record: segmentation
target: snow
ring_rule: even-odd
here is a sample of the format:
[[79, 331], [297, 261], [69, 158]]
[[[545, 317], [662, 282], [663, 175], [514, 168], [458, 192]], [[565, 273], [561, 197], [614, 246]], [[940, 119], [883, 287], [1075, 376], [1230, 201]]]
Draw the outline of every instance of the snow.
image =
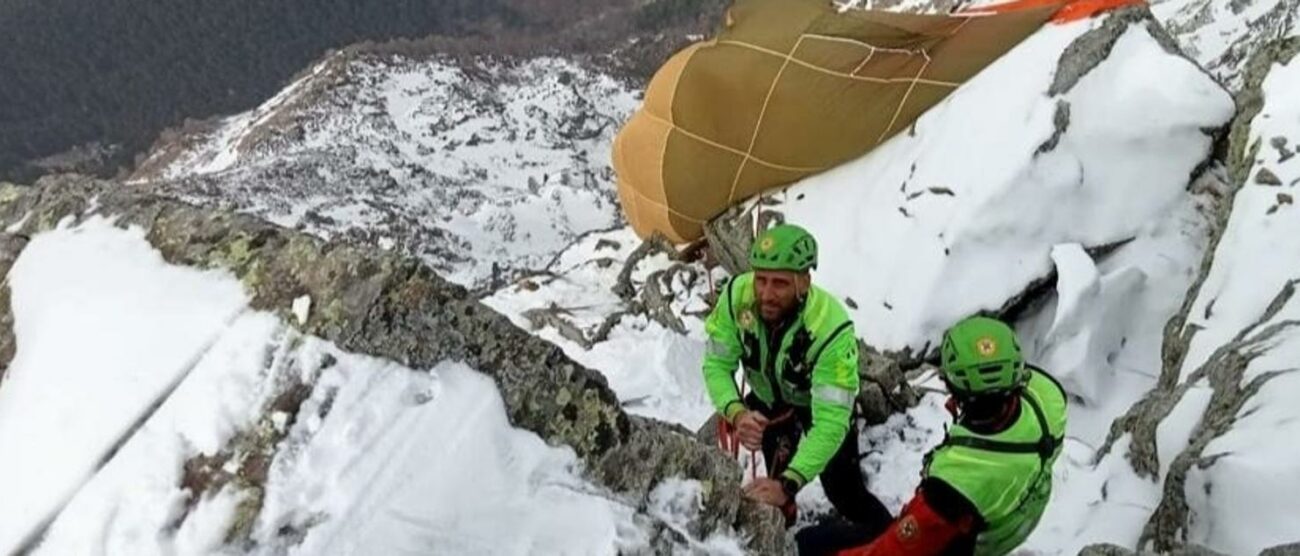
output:
[[192, 369], [195, 357], [209, 348], [247, 304], [240, 285], [222, 274], [165, 266], [159, 254], [149, 248], [140, 231], [105, 233], [110, 225], [97, 218], [76, 229], [62, 229], [34, 237], [9, 273], [18, 349], [0, 391], [0, 476], [5, 503], [0, 505], [0, 552], [9, 552], [94, 473], [97, 462], [108, 455], [116, 439], [127, 433], [157, 396]]
[[303, 325], [307, 322], [310, 312], [311, 304], [311, 300], [310, 296], [305, 295], [297, 298], [292, 302], [291, 310], [295, 317], [299, 325]]
[[[249, 308], [238, 282], [226, 274], [168, 267], [138, 233], [94, 221], [36, 236], [11, 273], [19, 351], [0, 390], [0, 453], [24, 456], [0, 459], [0, 552], [8, 551], [49, 512], [65, 504], [38, 553], [205, 553], [245, 550], [224, 541], [251, 492], [234, 481], [194, 497], [181, 487], [187, 460], [230, 450], [250, 431], [276, 431], [277, 442], [251, 544], [266, 553], [602, 553], [647, 550], [653, 523], [669, 528], [681, 553], [741, 553], [733, 533], [691, 539], [705, 485], [667, 480], [644, 501], [627, 501], [585, 481], [574, 453], [509, 426], [493, 381], [454, 361], [422, 370], [345, 352]], [[1163, 494], [1165, 474], [1200, 423], [1213, 391], [1195, 383], [1157, 430], [1159, 478], [1139, 478], [1127, 460], [1132, 438], [1121, 437], [1107, 457], [1093, 461], [1114, 420], [1156, 384], [1166, 321], [1178, 311], [1205, 255], [1214, 197], [1188, 193], [1188, 178], [1212, 147], [1204, 130], [1220, 126], [1234, 113], [1231, 98], [1194, 64], [1165, 52], [1144, 26], [1131, 27], [1116, 43], [1110, 57], [1060, 98], [1045, 95], [1063, 49], [1100, 20], [1044, 28], [922, 117], [911, 130], [849, 164], [772, 194], [788, 220], [810, 227], [823, 245], [817, 283], [856, 302], [856, 330], [877, 349], [934, 348], [943, 328], [969, 313], [999, 307], [1033, 280], [1056, 272], [1055, 293], [1016, 322], [1028, 358], [1061, 378], [1071, 398], [1066, 444], [1056, 467], [1052, 504], [1021, 554], [1070, 554], [1099, 541], [1133, 547]], [[342, 84], [327, 81], [323, 64], [254, 112], [230, 118], [169, 167], [170, 187], [192, 200], [227, 205], [326, 237], [356, 237], [418, 256], [460, 284], [496, 287], [485, 303], [605, 376], [626, 411], [697, 429], [712, 413], [700, 375], [707, 276], [674, 280], [671, 305], [686, 330], [682, 335], [645, 316], [627, 316], [589, 349], [548, 327], [532, 330], [526, 311], [553, 306], [587, 336], [628, 304], [611, 290], [637, 238], [618, 221], [607, 162], [609, 138], [636, 103], [635, 94], [610, 78], [557, 59], [475, 67], [492, 78], [440, 62], [395, 59], [355, 61]], [[1283, 439], [1299, 435], [1299, 329], [1282, 332], [1247, 369], [1245, 381], [1277, 371], [1187, 473], [1188, 541], [1237, 555], [1296, 540], [1300, 447]], [[1300, 105], [1286, 100], [1300, 87], [1300, 63], [1275, 67], [1265, 84], [1266, 103], [1250, 134], [1260, 150], [1186, 324], [1197, 331], [1181, 370], [1183, 379], [1256, 319], [1288, 280], [1300, 279], [1300, 222], [1286, 196], [1300, 181]], [[864, 481], [895, 512], [913, 493], [925, 453], [942, 440], [949, 419], [940, 394], [929, 393], [916, 408], [860, 433]], [[1163, 0], [1152, 8], [1219, 78], [1235, 80], [1240, 46], [1292, 23], [1256, 23], [1289, 0], [1229, 3]], [[270, 411], [270, 400], [297, 381], [312, 386], [300, 412]], [[803, 526], [830, 508], [818, 481], [799, 493]], [[99, 459], [179, 378], [184, 380], [98, 472]], [[303, 134], [254, 145], [249, 138], [284, 121], [295, 121]], [[655, 255], [633, 270], [635, 285], [674, 264]], [[1070, 124], [1049, 148], [1059, 107], [1067, 102]], [[1291, 300], [1270, 322], [1300, 318], [1300, 301]], [[292, 306], [297, 324], [310, 319], [310, 297]], [[1280, 188], [1255, 182], [1262, 168], [1281, 178]], [[1123, 241], [1113, 253], [1093, 258], [1086, 249]], [[230, 459], [221, 469], [239, 473], [241, 461]], [[928, 9], [908, 0], [889, 9]], [[328, 102], [300, 102], [321, 91]], [[931, 375], [915, 385], [940, 388]], [[876, 3], [847, 0], [845, 10]]]
[[[1294, 436], [1300, 414], [1291, 401], [1297, 386], [1295, 374], [1289, 372], [1300, 353], [1300, 335], [1292, 328], [1262, 347], [1266, 350], [1247, 367], [1242, 385], [1269, 371], [1288, 371], [1266, 383], [1238, 414], [1228, 432], [1212, 440], [1188, 473], [1184, 491], [1188, 506], [1188, 541], [1227, 554], [1255, 554], [1265, 548], [1291, 542], [1300, 526], [1293, 508], [1300, 491], [1294, 465], [1297, 455], [1294, 443], [1276, 440]], [[1196, 330], [1180, 371], [1182, 383], [1217, 350], [1263, 316], [1266, 307], [1289, 280], [1299, 277], [1290, 261], [1300, 260], [1300, 231], [1287, 213], [1293, 206], [1279, 204], [1277, 194], [1286, 189], [1254, 183], [1259, 168], [1267, 167], [1285, 180], [1300, 177], [1300, 165], [1292, 166], [1269, 142], [1272, 137], [1293, 135], [1300, 118], [1300, 107], [1289, 101], [1300, 82], [1300, 63], [1275, 67], [1265, 83], [1265, 107], [1252, 124], [1251, 141], [1261, 142], [1260, 154], [1246, 184], [1236, 194], [1232, 212], [1207, 277], [1191, 307], [1186, 327]], [[1044, 522], [1026, 546], [1059, 546], [1068, 554], [1087, 544], [1101, 540], [1134, 547], [1143, 527], [1163, 496], [1163, 481], [1173, 460], [1185, 450], [1210, 402], [1212, 389], [1203, 381], [1189, 386], [1187, 392], [1155, 430], [1160, 482], [1138, 478], [1126, 460], [1131, 439], [1124, 437], [1098, 465], [1069, 463], [1063, 468], [1076, 478], [1061, 481]], [[1300, 317], [1300, 305], [1293, 299], [1260, 327]], [[1146, 330], [1158, 331], [1164, 322], [1152, 321], [1149, 309], [1134, 311], [1147, 320]], [[1084, 425], [1095, 429], [1111, 421], [1090, 414]], [[1154, 370], [1159, 370], [1159, 346], [1146, 349]], [[1070, 433], [1077, 434], [1080, 412], [1072, 407]], [[1150, 293], [1137, 297], [1139, 303], [1149, 302]], [[1132, 405], [1133, 393], [1120, 406]], [[1135, 393], [1150, 389], [1150, 381]]]
[[[1140, 27], [1131, 28], [1116, 43], [1111, 58], [1084, 77], [1073, 90], [1057, 100], [1044, 96], [1063, 48], [1095, 22], [1045, 27], [920, 118], [913, 133], [900, 135], [860, 159], [797, 184], [778, 197], [788, 220], [807, 226], [820, 240], [822, 256], [815, 279], [832, 291], [855, 300], [859, 308], [851, 311], [860, 334], [871, 344], [885, 350], [934, 348], [944, 327], [977, 310], [997, 308], [1031, 282], [1051, 271], [1051, 247], [1068, 242], [1094, 246], [1155, 234], [1158, 220], [1184, 203], [1188, 176], [1209, 151], [1211, 139], [1199, 130], [1223, 124], [1234, 112], [1230, 97], [1188, 61], [1172, 58]], [[1070, 124], [1053, 150], [1036, 153], [1050, 139], [1058, 100], [1070, 104]]]
[[[1190, 345], [1183, 369], [1183, 377], [1200, 366], [1218, 346], [1223, 344], [1261, 316], [1275, 295], [1287, 281], [1300, 277], [1294, 266], [1275, 262], [1300, 260], [1300, 218], [1295, 217], [1295, 204], [1281, 204], [1286, 195], [1295, 195], [1294, 187], [1300, 178], [1300, 158], [1292, 157], [1282, 162], [1283, 155], [1270, 143], [1274, 137], [1287, 138], [1292, 146], [1300, 142], [1300, 104], [1287, 101], [1300, 86], [1300, 63], [1293, 61], [1287, 66], [1276, 65], [1264, 82], [1265, 105], [1251, 125], [1250, 143], [1260, 143], [1256, 163], [1245, 184], [1235, 197], [1233, 213], [1215, 254], [1215, 262], [1192, 309], [1188, 325], [1200, 328]], [[1254, 179], [1263, 168], [1276, 174], [1284, 185], [1280, 187], [1261, 185]]]
[[722, 556], [727, 555], [741, 555], [745, 553], [735, 538], [717, 533], [702, 541], [692, 539], [688, 529], [700, 516], [704, 494], [703, 485], [697, 481], [676, 479], [668, 479], [659, 484], [649, 495], [647, 514], [661, 521], [679, 535], [687, 539], [691, 553], [699, 553]]
[[[516, 554], [545, 553], [597, 554], [618, 545], [620, 527], [630, 527], [633, 510], [596, 495], [576, 474], [577, 459], [571, 450], [550, 448], [534, 434], [509, 427], [503, 403], [491, 379], [458, 364], [444, 364], [425, 374], [377, 361], [340, 364], [322, 373], [313, 396], [302, 408], [310, 418], [300, 420], [290, 433], [284, 453], [271, 470], [265, 507], [255, 536], [263, 546], [276, 546], [278, 533], [286, 529], [308, 529], [305, 538], [288, 550], [295, 554], [334, 553], [414, 554], [427, 552]], [[315, 417], [326, 403], [333, 404], [324, 418]], [[313, 526], [322, 514], [330, 519]]]
[[[99, 550], [120, 553], [212, 552], [221, 546], [242, 496], [233, 489], [223, 489], [199, 501], [187, 514], [185, 508], [192, 495], [181, 488], [184, 461], [195, 454], [218, 454], [232, 437], [252, 423], [271, 385], [264, 382], [267, 355], [274, 353], [282, 360], [286, 338], [274, 316], [248, 313], [220, 332], [220, 339], [205, 351], [191, 374], [99, 472], [89, 477], [52, 526], [38, 554], [88, 553]], [[105, 296], [134, 287], [121, 284], [99, 291]], [[90, 270], [98, 266], [95, 259], [84, 260]], [[92, 303], [86, 309], [97, 313], [101, 308]], [[138, 332], [128, 328], [121, 333], [130, 337]], [[175, 299], [176, 306], [185, 307], [189, 301]]]
[[[649, 513], [587, 482], [576, 454], [509, 425], [502, 400], [492, 380], [459, 363], [446, 362], [427, 370], [410, 369], [389, 361], [347, 353], [320, 339], [303, 336], [272, 314], [250, 310], [238, 279], [225, 273], [168, 266], [137, 229], [121, 230], [102, 218], [33, 236], [10, 272], [18, 350], [0, 391], [0, 490], [6, 494], [0, 521], [0, 552], [11, 552], [48, 517], [54, 518], [36, 554], [100, 553], [153, 554], [235, 552], [296, 553], [455, 552], [600, 554], [646, 548], [653, 523], [687, 523], [694, 518], [682, 502], [701, 486], [680, 480], [659, 495]], [[211, 490], [191, 493], [188, 467], [199, 455], [216, 459], [209, 475], [239, 474], [227, 480], [210, 479]], [[227, 535], [262, 493], [262, 509], [250, 531], [251, 545], [227, 544]], [[311, 393], [294, 416], [272, 403], [295, 384], [307, 384]], [[738, 552], [735, 536], [721, 533], [703, 541], [683, 536], [680, 545]], [[249, 455], [273, 458], [264, 484], [244, 482]], [[114, 453], [108, 451], [118, 438], [125, 440]]]
[[[931, 393], [924, 396], [918, 405], [904, 413], [891, 416], [885, 424], [861, 430], [859, 441], [864, 477], [869, 489], [895, 515], [913, 495], [920, 482], [924, 455], [942, 442], [951, 418], [944, 406], [947, 396]], [[937, 388], [942, 385], [936, 378], [920, 385]]]
[[[1034, 554], [1072, 554], [1095, 541], [1133, 545], [1161, 495], [1159, 484], [1137, 477], [1125, 459], [1127, 438], [1097, 466], [1092, 462], [1113, 421], [1153, 386], [1160, 372], [1164, 325], [1180, 308], [1205, 252], [1215, 196], [1188, 194], [1191, 172], [1209, 153], [1211, 139], [1200, 130], [1222, 125], [1234, 113], [1231, 98], [1193, 64], [1168, 55], [1141, 25], [1128, 30], [1116, 43], [1112, 55], [1060, 99], [1045, 96], [1061, 51], [1097, 21], [1045, 28], [923, 116], [912, 134], [900, 135], [860, 159], [771, 195], [788, 220], [809, 227], [820, 241], [822, 256], [813, 280], [840, 296], [856, 300], [855, 324], [868, 343], [883, 349], [935, 347], [941, 330], [972, 311], [997, 308], [1033, 280], [1057, 271], [1057, 295], [1030, 311], [1017, 324], [1029, 359], [1061, 377], [1072, 399], [1066, 449], [1055, 470], [1055, 496], [1039, 530], [1022, 549]], [[697, 386], [698, 357], [660, 362], [636, 355], [628, 345], [660, 346], [683, 339], [649, 325], [649, 331], [631, 331], [636, 343], [607, 342], [586, 350], [547, 328], [533, 332], [558, 343], [574, 358], [605, 373], [621, 400], [644, 400], [652, 410], [629, 404], [628, 410], [672, 420], [694, 429], [711, 410], [701, 397], [698, 416], [668, 400]], [[930, 395], [916, 409], [862, 434], [864, 478], [890, 509], [898, 510], [916, 488], [923, 454], [940, 441], [948, 418], [938, 395]], [[560, 279], [539, 281], [540, 288], [507, 287], [487, 301], [525, 327], [522, 311], [554, 304], [575, 308], [571, 318], [589, 330], [619, 305], [608, 290], [621, 265], [602, 268], [592, 262], [606, 256], [620, 263], [628, 251], [597, 252], [593, 236], [560, 256]], [[801, 515], [814, 516], [830, 509], [817, 483], [800, 493]], [[1070, 103], [1070, 124], [1052, 150], [1037, 152], [1052, 137], [1058, 100]], [[1199, 415], [1191, 405], [1161, 432], [1185, 438]], [[1111, 253], [1094, 261], [1083, 248], [1125, 242]], [[696, 319], [686, 318], [689, 342], [704, 342]], [[635, 281], [669, 262], [659, 259], [645, 262]], [[1213, 188], [1213, 172], [1199, 181], [1196, 188]]]
[[229, 119], [209, 134], [191, 138], [175, 161], [154, 175], [135, 176], [135, 181], [154, 181], [162, 189], [193, 202], [238, 210], [327, 238], [346, 237], [362, 239], [420, 257], [448, 279], [470, 287], [485, 287], [541, 266], [581, 235], [619, 222], [609, 152], [618, 125], [639, 103], [635, 92], [615, 78], [559, 58], [538, 58], [509, 64], [483, 59], [460, 62], [438, 58], [360, 57], [356, 59], [326, 59], [316, 70], [255, 110]]
[[[1025, 554], [1077, 554], [1082, 547], [1098, 543], [1111, 543], [1128, 547], [1136, 546], [1143, 525], [1155, 508], [1148, 494], [1159, 487], [1147, 480], [1137, 477], [1124, 459], [1116, 457], [1105, 458], [1096, 466], [1091, 465], [1094, 448], [1068, 437], [1054, 470], [1053, 493], [1046, 512], [1032, 535], [1018, 550]], [[1129, 440], [1124, 438], [1115, 446], [1116, 452], [1126, 451]]]
[[[1283, 373], [1265, 383], [1236, 416], [1237, 420], [1227, 432], [1211, 441], [1202, 455], [1203, 463], [1190, 469], [1185, 490], [1191, 511], [1188, 539], [1228, 554], [1253, 554], [1270, 546], [1294, 542], [1300, 520], [1293, 508], [1300, 497], [1300, 477], [1294, 470], [1300, 450], [1295, 443], [1277, 440], [1292, 438], [1300, 431], [1300, 409], [1292, 402], [1299, 386], [1295, 363], [1300, 357], [1300, 330], [1291, 327], [1263, 346], [1267, 350], [1247, 367], [1242, 386], [1271, 372]], [[1279, 204], [1279, 193], [1289, 192], [1300, 178], [1300, 166], [1270, 143], [1273, 137], [1286, 137], [1293, 143], [1300, 138], [1300, 104], [1294, 103], [1294, 91], [1300, 88], [1300, 64], [1293, 60], [1289, 65], [1275, 64], [1263, 84], [1264, 107], [1251, 124], [1251, 140], [1262, 144], [1250, 176], [1235, 197], [1233, 213], [1215, 254], [1214, 264], [1194, 305], [1188, 325], [1198, 327], [1182, 370], [1183, 378], [1205, 362], [1212, 351], [1264, 316], [1264, 310], [1289, 281], [1300, 278], [1293, 261], [1300, 260], [1300, 233], [1292, 204]], [[1300, 318], [1300, 301], [1292, 298], [1257, 329]], [[1252, 179], [1264, 167], [1275, 173], [1285, 185], [1278, 187], [1262, 185]], [[1181, 438], [1161, 439], [1161, 452], [1180, 450], [1187, 442]]]
[[[484, 299], [485, 304], [509, 317], [516, 325], [560, 346], [570, 358], [602, 373], [628, 412], [680, 424], [694, 431], [715, 412], [705, 392], [701, 365], [705, 349], [703, 322], [697, 317], [682, 318], [689, 334], [679, 334], [643, 316], [628, 316], [612, 329], [608, 340], [596, 344], [589, 350], [563, 337], [551, 327], [533, 331], [523, 314], [526, 310], [555, 306], [568, 309], [566, 317], [585, 330], [593, 333], [606, 316], [624, 308], [624, 304], [612, 290], [623, 262], [641, 242], [630, 228], [622, 228], [615, 231], [590, 235], [561, 254], [552, 270], [562, 277], [532, 290], [521, 284], [505, 288]], [[706, 310], [702, 297], [708, 286], [702, 281], [689, 287], [678, 287], [674, 309], [679, 313]], [[642, 283], [651, 272], [667, 269], [671, 264], [667, 257], [661, 255], [644, 260], [632, 275], [634, 282]]]
[[255, 110], [224, 119], [218, 125], [218, 132], [211, 142], [204, 144], [181, 156], [168, 170], [170, 177], [174, 177], [184, 169], [196, 175], [218, 173], [231, 167], [239, 160], [243, 144], [264, 124], [279, 113], [292, 100], [328, 67], [329, 59], [316, 63], [304, 76], [297, 79]]
[[1150, 4], [1153, 15], [1166, 26], [1185, 52], [1218, 78], [1239, 87], [1243, 77], [1241, 73], [1250, 54], [1268, 41], [1300, 34], [1300, 21], [1294, 16], [1300, 5], [1296, 0], [1155, 0]]
[[[1228, 433], [1211, 442], [1204, 456], [1219, 458], [1205, 471], [1195, 467], [1190, 471], [1186, 488], [1190, 506], [1195, 509], [1189, 534], [1191, 540], [1214, 548], [1228, 554], [1252, 554], [1268, 547], [1296, 542], [1300, 526], [1300, 515], [1295, 511], [1297, 498], [1300, 494], [1300, 478], [1296, 472], [1296, 461], [1300, 461], [1300, 444], [1279, 439], [1295, 439], [1300, 432], [1300, 419], [1294, 403], [1295, 392], [1300, 391], [1300, 375], [1290, 373], [1277, 378], [1267, 386], [1243, 409], [1242, 416]], [[1300, 339], [1291, 334], [1285, 349], [1276, 351], [1269, 356], [1282, 359], [1281, 365], [1290, 366], [1300, 357]]]

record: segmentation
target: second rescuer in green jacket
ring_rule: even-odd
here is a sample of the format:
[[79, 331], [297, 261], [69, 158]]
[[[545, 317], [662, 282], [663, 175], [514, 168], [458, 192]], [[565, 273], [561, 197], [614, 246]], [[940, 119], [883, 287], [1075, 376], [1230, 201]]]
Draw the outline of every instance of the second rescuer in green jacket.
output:
[[[890, 514], [865, 488], [858, 465], [857, 433], [853, 417], [859, 386], [857, 338], [845, 308], [835, 297], [811, 283], [810, 271], [817, 263], [816, 239], [799, 226], [781, 225], [764, 232], [755, 240], [748, 260], [754, 271], [733, 278], [720, 290], [717, 304], [705, 324], [710, 344], [702, 367], [708, 392], [720, 415], [734, 426], [741, 443], [751, 450], [763, 449], [769, 478], [759, 478], [746, 487], [748, 497], [782, 508], [792, 520], [795, 493], [819, 475], [829, 499], [843, 517], [858, 522], [874, 522]], [[742, 366], [751, 393], [742, 399], [735, 377], [736, 366]]]

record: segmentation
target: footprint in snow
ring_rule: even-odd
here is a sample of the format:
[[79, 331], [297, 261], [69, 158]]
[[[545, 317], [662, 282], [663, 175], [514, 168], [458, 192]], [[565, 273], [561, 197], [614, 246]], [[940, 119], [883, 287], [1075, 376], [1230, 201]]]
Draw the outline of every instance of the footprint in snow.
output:
[[413, 373], [408, 382], [406, 389], [401, 398], [403, 403], [409, 406], [417, 406], [425, 404], [436, 398], [441, 389], [440, 385], [436, 377], [427, 373]]

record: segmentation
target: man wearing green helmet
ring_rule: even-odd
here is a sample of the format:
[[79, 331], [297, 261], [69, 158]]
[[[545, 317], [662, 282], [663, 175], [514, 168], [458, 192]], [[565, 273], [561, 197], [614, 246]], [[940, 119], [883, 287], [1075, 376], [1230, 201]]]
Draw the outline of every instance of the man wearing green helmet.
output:
[[1026, 365], [1016, 336], [1009, 326], [995, 319], [974, 316], [957, 323], [945, 333], [941, 349], [940, 372], [952, 396], [949, 406], [955, 420], [942, 444], [927, 455], [920, 487], [898, 517], [878, 527], [825, 525], [807, 529], [797, 536], [801, 555], [826, 554], [849, 556], [972, 554], [983, 556], [1008, 554], [1031, 534], [1045, 509], [1051, 492], [1053, 465], [1060, 452], [1066, 423], [1066, 395], [1058, 383], [1042, 370]]
[[[779, 225], [762, 233], [753, 244], [748, 261], [754, 270], [731, 279], [720, 292], [718, 302], [705, 324], [710, 343], [702, 368], [708, 392], [721, 417], [733, 427], [740, 443], [752, 450], [762, 450], [768, 469], [767, 477], [754, 480], [745, 488], [748, 497], [783, 509], [789, 521], [793, 519], [795, 493], [819, 475], [828, 497], [841, 515], [857, 523], [889, 519], [890, 513], [866, 489], [860, 473], [856, 430], [852, 417], [859, 386], [857, 339], [845, 308], [835, 297], [811, 283], [810, 271], [817, 265], [817, 242], [805, 229], [792, 225]], [[741, 365], [751, 392], [743, 399], [734, 378], [736, 366]]]

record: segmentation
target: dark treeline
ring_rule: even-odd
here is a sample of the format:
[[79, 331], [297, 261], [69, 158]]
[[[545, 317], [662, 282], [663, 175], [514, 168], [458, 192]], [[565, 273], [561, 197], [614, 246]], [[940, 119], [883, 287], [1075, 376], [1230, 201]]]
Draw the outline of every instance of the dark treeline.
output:
[[575, 37], [585, 46], [626, 43], [627, 33], [657, 32], [684, 22], [694, 25], [715, 15], [723, 0], [658, 0], [647, 3], [623, 0], [0, 0], [0, 179], [27, 181], [44, 171], [28, 162], [92, 142], [118, 146], [113, 157], [94, 170], [107, 174], [149, 145], [163, 129], [179, 125], [187, 118], [199, 119], [247, 110], [274, 94], [292, 77], [329, 49], [361, 42], [376, 43], [400, 38], [405, 43], [468, 45], [473, 49], [515, 54], [544, 45], [574, 44]]
[[426, 36], [433, 33], [453, 35], [474, 29], [476, 24], [490, 19], [509, 25], [519, 17], [497, 0], [0, 0], [0, 178], [23, 178], [22, 161], [62, 152], [73, 146], [93, 141], [121, 145], [127, 155], [145, 147], [162, 128], [179, 123], [186, 116], [200, 117], [243, 110], [274, 94], [286, 80], [328, 49], [365, 39]]

